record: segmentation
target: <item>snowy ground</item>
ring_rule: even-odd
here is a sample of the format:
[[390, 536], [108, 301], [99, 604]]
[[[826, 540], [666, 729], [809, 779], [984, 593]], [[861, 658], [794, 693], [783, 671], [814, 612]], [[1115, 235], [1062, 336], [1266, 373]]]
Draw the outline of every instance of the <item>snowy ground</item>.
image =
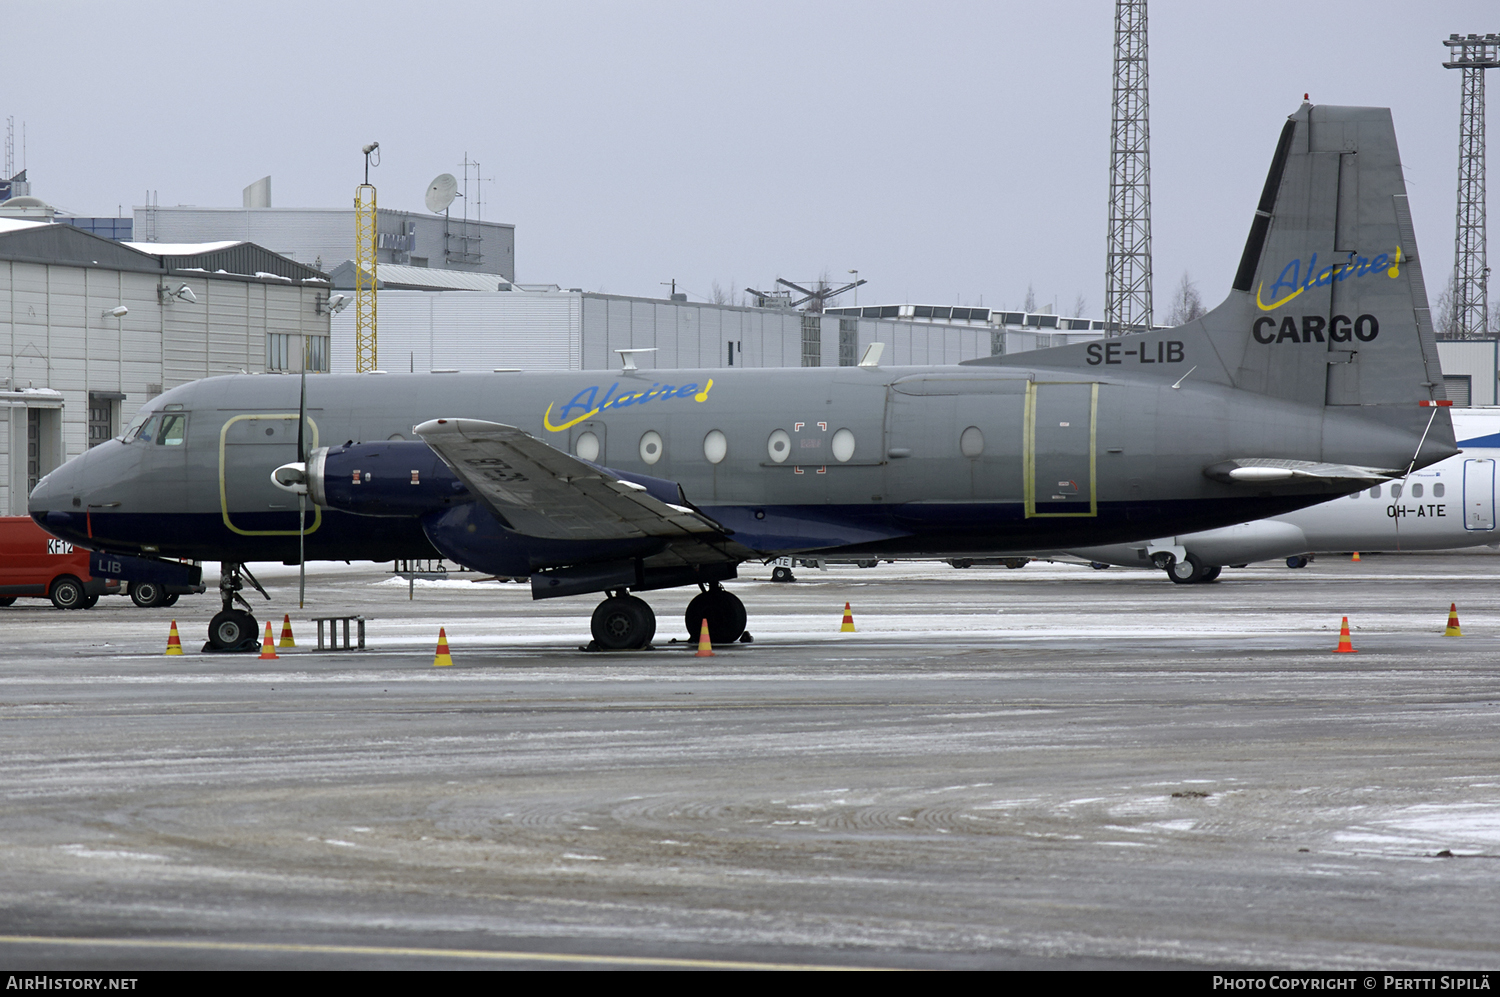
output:
[[[648, 593], [660, 619], [654, 651], [586, 655], [590, 598], [532, 602], [527, 586], [455, 576], [408, 585], [374, 565], [313, 565], [306, 609], [296, 609], [296, 568], [255, 566], [273, 599], [251, 596], [263, 621], [292, 616], [298, 645], [274, 660], [200, 653], [213, 593], [149, 612], [110, 598], [88, 613], [63, 613], [28, 599], [0, 612], [7, 647], [0, 669], [0, 949], [11, 967], [616, 965], [628, 958], [860, 965], [1476, 968], [1500, 963], [1500, 556], [1485, 554], [1327, 558], [1297, 572], [1278, 565], [1226, 571], [1217, 585], [1173, 586], [1160, 573], [1037, 563], [1020, 570], [926, 564], [798, 569], [799, 583], [779, 586], [758, 566], [730, 586], [747, 602], [754, 641], [693, 658], [681, 614], [691, 591]], [[369, 620], [365, 653], [315, 653], [309, 616], [359, 612]], [[456, 666], [432, 668], [438, 627], [446, 628]], [[1450, 602], [1457, 602], [1465, 637], [1441, 638]], [[1346, 615], [1358, 655], [1331, 654]], [[161, 655], [174, 617], [188, 654]], [[847, 601], [859, 632], [838, 632]]]

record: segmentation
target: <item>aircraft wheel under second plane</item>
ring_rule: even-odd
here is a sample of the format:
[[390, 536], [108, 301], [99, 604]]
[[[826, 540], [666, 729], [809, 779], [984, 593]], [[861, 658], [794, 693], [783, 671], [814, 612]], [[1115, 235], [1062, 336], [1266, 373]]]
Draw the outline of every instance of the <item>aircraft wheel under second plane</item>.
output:
[[639, 598], [628, 595], [616, 595], [606, 599], [597, 606], [591, 618], [591, 633], [597, 645], [607, 650], [624, 650], [645, 648], [654, 636], [656, 627], [655, 613], [648, 604]]
[[732, 593], [720, 588], [712, 588], [697, 595], [688, 605], [684, 614], [684, 621], [691, 641], [699, 639], [703, 620], [708, 620], [710, 639], [713, 644], [728, 644], [738, 641], [744, 633], [747, 620], [747, 612], [741, 600]]
[[1183, 584], [1192, 584], [1200, 582], [1204, 579], [1206, 569], [1201, 560], [1194, 554], [1188, 553], [1183, 560], [1174, 561], [1166, 570], [1167, 575], [1174, 583]]

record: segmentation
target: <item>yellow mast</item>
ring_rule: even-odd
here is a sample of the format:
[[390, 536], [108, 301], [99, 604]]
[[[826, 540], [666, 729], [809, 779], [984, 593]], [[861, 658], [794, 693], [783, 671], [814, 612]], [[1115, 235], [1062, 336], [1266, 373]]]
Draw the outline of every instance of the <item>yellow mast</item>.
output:
[[376, 189], [373, 185], [363, 184], [357, 187], [355, 201], [356, 250], [355, 255], [355, 372], [367, 372], [377, 369], [376, 300]]

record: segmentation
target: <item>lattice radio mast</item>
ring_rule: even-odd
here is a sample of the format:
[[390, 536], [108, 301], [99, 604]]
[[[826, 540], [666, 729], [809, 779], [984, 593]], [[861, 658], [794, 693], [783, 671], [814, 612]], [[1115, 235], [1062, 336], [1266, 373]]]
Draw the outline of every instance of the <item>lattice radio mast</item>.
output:
[[1150, 220], [1149, 120], [1147, 44], [1147, 0], [1116, 0], [1109, 226], [1105, 294], [1105, 335], [1114, 336], [1151, 329], [1153, 313]]
[[1450, 49], [1450, 60], [1443, 67], [1462, 70], [1462, 82], [1452, 325], [1444, 338], [1464, 339], [1484, 337], [1487, 330], [1487, 277], [1484, 95], [1485, 69], [1500, 67], [1500, 35], [1492, 33], [1481, 36], [1472, 33], [1463, 38], [1454, 33], [1442, 43]]
[[376, 188], [368, 182], [372, 154], [376, 154], [375, 165], [379, 165], [377, 142], [364, 147], [365, 163], [365, 182], [356, 188], [355, 203], [356, 250], [355, 257], [355, 372], [369, 372], [377, 369], [376, 300], [377, 266], [377, 221]]

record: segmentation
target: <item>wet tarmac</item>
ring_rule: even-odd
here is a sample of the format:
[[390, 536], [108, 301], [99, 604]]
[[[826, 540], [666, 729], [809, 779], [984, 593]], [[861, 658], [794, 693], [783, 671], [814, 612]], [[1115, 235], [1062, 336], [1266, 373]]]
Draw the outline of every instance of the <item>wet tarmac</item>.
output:
[[[1215, 585], [1172, 586], [1161, 573], [1035, 564], [1021, 570], [914, 565], [798, 570], [799, 583], [779, 586], [758, 566], [730, 586], [747, 602], [754, 639], [696, 659], [680, 615], [692, 591], [648, 593], [660, 619], [654, 651], [587, 654], [589, 598], [531, 602], [528, 587], [458, 575], [414, 588], [373, 566], [314, 566], [307, 609], [297, 610], [295, 568], [265, 567], [270, 603], [253, 596], [261, 621], [291, 615], [298, 645], [275, 659], [198, 652], [217, 599], [187, 596], [173, 609], [141, 610], [116, 597], [87, 612], [61, 612], [33, 599], [0, 611], [0, 962], [8, 968], [300, 967], [375, 968], [802, 966], [869, 967], [1496, 968], [1500, 943], [1500, 555], [1489, 551], [1227, 569]], [[367, 651], [315, 653], [311, 615], [367, 616]], [[455, 666], [432, 668], [438, 626], [446, 627]], [[1449, 603], [1457, 602], [1464, 637], [1443, 638]], [[1346, 614], [1357, 654], [1332, 654]], [[175, 616], [187, 654], [162, 655]], [[846, 600], [858, 632], [838, 632]]]

